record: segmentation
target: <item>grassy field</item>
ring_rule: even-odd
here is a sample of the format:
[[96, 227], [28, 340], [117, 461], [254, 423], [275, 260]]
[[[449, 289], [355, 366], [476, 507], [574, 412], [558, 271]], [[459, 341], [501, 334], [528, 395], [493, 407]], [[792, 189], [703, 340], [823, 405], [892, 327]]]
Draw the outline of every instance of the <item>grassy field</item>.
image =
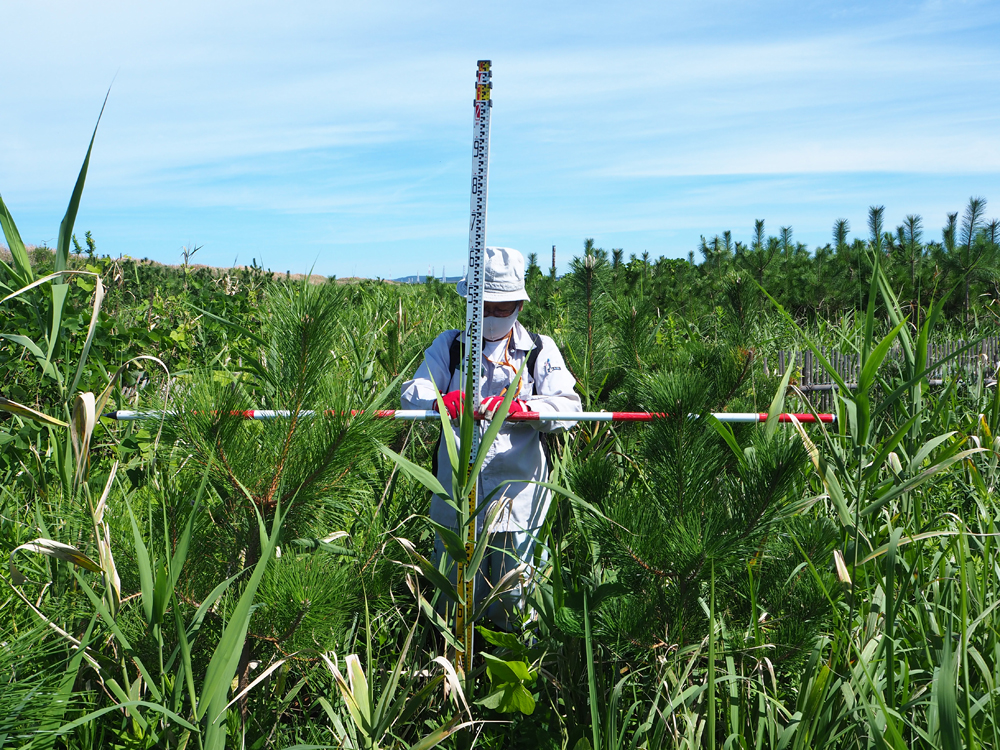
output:
[[[400, 386], [438, 331], [461, 326], [464, 308], [452, 289], [435, 281], [419, 286], [288, 279], [257, 267], [221, 271], [102, 257], [93, 243], [75, 245], [72, 202], [57, 248], [28, 253], [2, 203], [0, 217], [11, 254], [1, 269], [0, 530], [0, 746], [29, 747], [674, 748], [998, 747], [1000, 662], [996, 482], [1000, 474], [1000, 407], [993, 363], [982, 361], [932, 389], [926, 342], [942, 335], [974, 342], [992, 331], [990, 275], [980, 273], [997, 245], [980, 214], [952, 227], [951, 252], [978, 252], [978, 261], [945, 284], [931, 273], [935, 247], [920, 246], [927, 289], [914, 296], [920, 274], [890, 251], [875, 208], [870, 240], [843, 245], [858, 271], [836, 306], [804, 311], [794, 268], [815, 269], [816, 254], [787, 252], [790, 232], [726, 255], [727, 236], [705, 244], [704, 263], [623, 257], [588, 245], [561, 279], [531, 265], [525, 325], [556, 338], [588, 409], [645, 409], [704, 418], [673, 418], [642, 426], [582, 425], [553, 442], [553, 484], [560, 488], [544, 529], [522, 628], [502, 634], [481, 619], [471, 673], [453, 671], [455, 635], [436, 607], [454, 592], [430, 559], [435, 531], [426, 516], [434, 484], [427, 470], [439, 427], [342, 415], [396, 405]], [[765, 374], [761, 361], [780, 349], [819, 350], [821, 345], [860, 355], [858, 386], [839, 390], [834, 426], [724, 425], [706, 415], [716, 411], [806, 411], [793, 370]], [[229, 413], [249, 408], [329, 409], [343, 416], [248, 422]], [[98, 418], [114, 408], [171, 409], [173, 418], [121, 424]], [[777, 270], [753, 255], [776, 243]]]

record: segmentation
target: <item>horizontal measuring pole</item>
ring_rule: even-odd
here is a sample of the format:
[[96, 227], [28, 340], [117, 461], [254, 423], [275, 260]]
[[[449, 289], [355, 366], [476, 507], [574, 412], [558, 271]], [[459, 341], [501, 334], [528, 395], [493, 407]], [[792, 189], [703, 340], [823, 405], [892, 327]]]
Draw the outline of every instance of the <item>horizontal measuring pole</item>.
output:
[[[507, 421], [515, 422], [546, 421], [603, 422], [648, 422], [667, 417], [666, 413], [646, 412], [569, 412], [543, 413], [526, 411], [508, 415]], [[436, 420], [440, 418], [439, 412], [432, 410], [378, 410], [373, 414], [377, 418], [416, 421]], [[103, 415], [103, 417], [120, 421], [133, 421], [174, 416], [174, 412], [117, 410]], [[793, 418], [802, 423], [835, 423], [835, 415], [828, 413], [814, 415], [810, 413], [779, 413], [778, 422], [791, 423]], [[761, 423], [767, 421], [768, 413], [731, 413], [719, 412], [712, 415], [721, 422], [732, 423]], [[293, 416], [289, 410], [242, 410], [229, 412], [233, 416], [238, 416], [250, 420], [266, 420]], [[312, 416], [318, 413], [312, 410], [299, 411], [299, 416]], [[352, 410], [350, 416], [361, 416], [364, 411]], [[333, 411], [321, 412], [328, 416], [336, 415]], [[478, 414], [477, 419], [484, 418]]]

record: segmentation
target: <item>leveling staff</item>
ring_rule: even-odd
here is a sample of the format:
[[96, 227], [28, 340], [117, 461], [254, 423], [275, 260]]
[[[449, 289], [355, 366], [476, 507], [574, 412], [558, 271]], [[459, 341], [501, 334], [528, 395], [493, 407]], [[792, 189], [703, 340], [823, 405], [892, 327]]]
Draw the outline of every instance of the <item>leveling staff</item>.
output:
[[[510, 406], [511, 415], [525, 410], [546, 413], [582, 411], [574, 380], [552, 338], [528, 332], [516, 319], [528, 297], [524, 285], [524, 259], [520, 252], [509, 248], [487, 247], [484, 272], [483, 375], [479, 382], [482, 414], [493, 417], [524, 360], [528, 360], [517, 396]], [[551, 492], [533, 483], [548, 481], [548, 461], [540, 433], [567, 430], [576, 422], [508, 422], [504, 424], [485, 456], [477, 484], [480, 501], [501, 484], [505, 485], [489, 503], [502, 505], [496, 521], [490, 530], [490, 546], [480, 568], [476, 589], [477, 604], [502, 576], [522, 562], [531, 564], [536, 540], [551, 502]], [[444, 403], [452, 419], [458, 416], [463, 402], [461, 364], [465, 331], [451, 330], [441, 333], [429, 347], [413, 379], [402, 385], [401, 409], [438, 409], [432, 380], [442, 390]], [[517, 586], [489, 608], [488, 615], [495, 624], [509, 629], [516, 613], [524, 609], [525, 587]], [[456, 524], [456, 511], [437, 495], [431, 501], [430, 519], [453, 529]], [[436, 457], [437, 477], [447, 491], [452, 492], [452, 474], [446, 446], [441, 440]], [[477, 516], [477, 531], [481, 536], [488, 509]], [[465, 298], [468, 286], [463, 278], [457, 285], [457, 292]], [[439, 560], [444, 551], [439, 538], [434, 548]], [[457, 443], [459, 438], [457, 422], [452, 422]]]

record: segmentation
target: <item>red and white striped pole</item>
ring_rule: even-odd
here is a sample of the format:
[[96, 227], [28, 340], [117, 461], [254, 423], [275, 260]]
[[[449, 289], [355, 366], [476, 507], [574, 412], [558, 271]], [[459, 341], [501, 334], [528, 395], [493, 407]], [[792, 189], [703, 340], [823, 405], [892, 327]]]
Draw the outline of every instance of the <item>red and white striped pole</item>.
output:
[[[514, 422], [549, 421], [600, 422], [624, 423], [629, 422], [650, 422], [670, 416], [661, 412], [567, 412], [545, 413], [527, 411], [509, 415], [505, 420]], [[415, 421], [439, 420], [440, 414], [433, 410], [379, 410], [374, 413], [375, 418]], [[133, 421], [173, 416], [173, 412], [119, 410], [104, 414], [103, 417], [120, 421]], [[767, 421], [768, 413], [764, 412], [736, 413], [718, 412], [711, 415], [720, 421], [728, 423], [762, 423]], [[836, 415], [829, 413], [814, 414], [808, 413], [779, 413], [778, 422], [789, 423], [794, 419], [801, 423], [835, 423]], [[229, 412], [234, 416], [240, 416], [248, 420], [266, 420], [291, 417], [291, 412], [287, 410], [244, 410]], [[312, 410], [299, 411], [299, 416], [312, 416], [318, 413]], [[351, 410], [351, 416], [360, 416], [365, 413], [360, 410]], [[336, 415], [333, 411], [320, 412], [328, 416]]]

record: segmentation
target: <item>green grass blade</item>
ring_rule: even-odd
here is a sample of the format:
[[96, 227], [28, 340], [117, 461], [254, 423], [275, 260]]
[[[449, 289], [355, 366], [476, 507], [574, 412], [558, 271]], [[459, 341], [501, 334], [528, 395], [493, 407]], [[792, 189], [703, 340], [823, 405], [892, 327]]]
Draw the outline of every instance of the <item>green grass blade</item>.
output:
[[453, 478], [452, 483], [453, 489], [458, 486], [461, 473], [459, 469], [461, 465], [457, 446], [449, 415], [443, 401], [442, 395], [431, 377], [432, 382], [435, 392], [437, 407], [440, 417], [440, 426], [442, 439], [445, 445], [452, 471]]
[[448, 494], [437, 478], [432, 472], [410, 461], [384, 445], [379, 444], [378, 448], [384, 454], [395, 462], [403, 472], [421, 484], [430, 491], [442, 497], [448, 497]]
[[583, 603], [584, 635], [585, 640], [589, 703], [592, 728], [593, 746], [595, 750], [601, 747], [600, 736], [600, 721], [598, 707], [599, 696], [594, 666], [594, 657], [588, 597], [588, 592], [586, 587], [583, 592]]
[[96, 594], [78, 571], [72, 570], [73, 574], [82, 590], [97, 610], [124, 650], [129, 656], [145, 680], [147, 687], [156, 700], [161, 700], [162, 696], [151, 675], [136, 653], [128, 639], [122, 631], [102, 600]]
[[99, 318], [99, 314], [104, 297], [104, 287], [100, 277], [97, 275], [92, 308], [92, 314], [86, 338], [81, 353], [74, 378], [68, 392], [68, 396], [72, 396], [75, 391], [83, 373], [85, 365], [91, 349]]
[[[476, 428], [474, 418], [474, 389], [478, 389], [478, 376], [481, 364], [476, 362], [475, 366], [467, 364], [464, 404], [460, 419], [459, 464], [457, 468], [457, 476], [461, 480], [455, 484], [459, 487], [465, 487], [467, 480], [472, 447], [473, 433]], [[463, 500], [468, 495], [464, 494], [460, 496], [456, 494], [456, 499], [461, 509], [462, 519], [467, 515], [466, 504]]]
[[788, 365], [777, 390], [771, 402], [765, 427], [765, 435], [768, 441], [772, 439], [778, 427], [778, 416], [783, 409], [787, 389], [795, 363], [797, 353], [792, 350], [789, 360]]
[[[222, 634], [208, 666], [195, 716], [200, 720], [212, 709], [210, 721], [206, 731], [205, 747], [211, 750], [222, 750], [225, 746], [225, 725], [218, 722], [224, 713], [228, 691], [237, 669], [249, 624], [253, 602], [261, 580], [274, 553], [284, 516], [278, 508], [275, 514], [270, 535], [261, 551], [260, 559], [255, 566], [251, 577], [243, 591]], [[266, 533], [265, 523], [253, 505], [261, 534]]]
[[942, 648], [942, 657], [934, 683], [940, 733], [940, 743], [944, 750], [961, 750], [963, 746], [958, 718], [957, 701], [957, 685], [951, 641], [951, 629], [949, 624]]
[[987, 449], [976, 448], [964, 451], [949, 457], [924, 471], [917, 476], [905, 482], [890, 489], [869, 505], [861, 510], [861, 515], [868, 516], [885, 506], [888, 502], [905, 493], [911, 491], [925, 482], [934, 475], [946, 469], [955, 463], [963, 460], [974, 454], [981, 453]]
[[126, 505], [131, 523], [133, 534], [134, 551], [139, 574], [140, 583], [141, 599], [147, 623], [151, 625], [153, 621], [154, 587], [152, 569], [152, 561], [147, 547], [144, 542], [133, 512], [130, 505], [126, 501]]
[[772, 303], [778, 312], [799, 335], [820, 362], [826, 372], [844, 394], [850, 391], [846, 382], [836, 369], [825, 356], [818, 345], [812, 341], [789, 313], [758, 283], [754, 282], [760, 290]]
[[873, 418], [878, 416], [881, 412], [895, 405], [901, 395], [925, 378], [941, 365], [956, 358], [980, 345], [986, 334], [977, 337], [966, 345], [958, 349], [947, 356], [927, 366], [891, 392], [884, 396], [872, 414]]
[[15, 280], [21, 287], [34, 281], [34, 276], [28, 255], [13, 219], [1, 196], [0, 199], [0, 224], [9, 249], [12, 255], [17, 277]]
[[877, 298], [879, 267], [879, 253], [877, 249], [871, 256], [872, 268], [872, 274], [869, 291], [862, 344], [861, 357], [861, 362], [867, 362], [871, 349], [874, 331], [874, 320]]
[[858, 381], [858, 392], [867, 392], [874, 381], [875, 375], [884, 360], [897, 336], [907, 321], [903, 320], [891, 330], [887, 336], [883, 338], [870, 354], [864, 365]]
[[51, 327], [48, 342], [48, 351], [46, 356], [46, 360], [51, 363], [62, 331], [62, 317], [69, 288], [69, 285], [64, 283], [51, 284], [50, 291], [52, 300], [51, 321]]
[[918, 413], [910, 417], [882, 446], [879, 453], [871, 463], [864, 471], [862, 479], [865, 481], [875, 477], [890, 453], [897, 447], [920, 416]]
[[64, 734], [78, 727], [92, 722], [106, 714], [123, 709], [142, 707], [161, 714], [175, 723], [191, 731], [197, 732], [198, 728], [188, 722], [180, 716], [161, 705], [147, 701], [133, 700], [106, 707], [91, 712], [60, 727], [57, 734]]
[[75, 185], [65, 214], [60, 226], [55, 256], [55, 269], [57, 273], [65, 270], [68, 266], [69, 249], [74, 225], [83, 191], [95, 138], [110, 92], [109, 88], [103, 104], [88, 147], [86, 155]]
[[39, 346], [31, 339], [27, 336], [19, 334], [8, 334], [0, 333], [0, 337], [21, 345], [37, 358], [43, 366], [46, 359], [45, 354]]
[[395, 713], [388, 710], [393, 703], [400, 679], [405, 659], [407, 655], [415, 632], [419, 623], [419, 617], [410, 629], [397, 657], [396, 663], [390, 676], [383, 689], [372, 719], [372, 724], [377, 737], [382, 735], [389, 727], [396, 718]]

